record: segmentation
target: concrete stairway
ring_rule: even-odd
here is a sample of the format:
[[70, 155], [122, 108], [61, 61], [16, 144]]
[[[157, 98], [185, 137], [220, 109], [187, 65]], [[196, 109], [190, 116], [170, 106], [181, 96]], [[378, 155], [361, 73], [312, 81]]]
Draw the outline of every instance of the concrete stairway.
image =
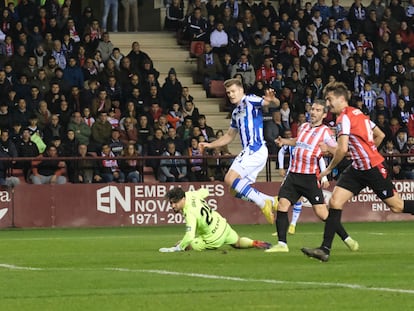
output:
[[[153, 60], [154, 66], [160, 73], [159, 81], [162, 86], [170, 68], [174, 67], [177, 73], [177, 77], [183, 85], [189, 87], [190, 93], [194, 98], [194, 101], [200, 112], [206, 115], [208, 124], [216, 131], [220, 129], [227, 131], [230, 121], [227, 117], [227, 112], [220, 112], [220, 105], [224, 99], [218, 98], [206, 98], [205, 92], [200, 84], [193, 84], [193, 72], [196, 71], [196, 63], [190, 59], [188, 49], [176, 44], [175, 34], [168, 32], [141, 32], [137, 33], [110, 33], [110, 39], [114, 45], [119, 48], [124, 55], [128, 54], [131, 49], [132, 42], [137, 41], [140, 43], [141, 50], [147, 53]], [[240, 142], [238, 138], [228, 146], [230, 150], [234, 155], [240, 153]], [[274, 164], [272, 164], [272, 180], [281, 180], [274, 168]], [[265, 169], [260, 174], [258, 180], [265, 181]]]

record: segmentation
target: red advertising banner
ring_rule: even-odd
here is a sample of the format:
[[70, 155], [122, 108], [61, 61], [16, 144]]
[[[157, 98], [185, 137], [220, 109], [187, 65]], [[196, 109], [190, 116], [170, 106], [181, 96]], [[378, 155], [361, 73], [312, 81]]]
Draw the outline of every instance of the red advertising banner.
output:
[[[169, 183], [141, 184], [91, 184], [87, 185], [79, 184], [55, 185], [20, 185], [13, 189], [0, 191], [0, 227], [85, 227], [108, 226], [138, 226], [183, 224], [183, 217], [179, 214], [175, 214], [163, 197], [170, 188], [178, 185], [187, 190], [193, 190], [203, 187], [209, 189], [210, 195], [207, 200], [211, 207], [218, 210], [232, 224], [263, 224], [267, 223], [259, 208], [255, 204], [237, 199], [229, 195], [225, 183], [185, 183], [181, 184]], [[394, 214], [368, 189], [364, 189], [361, 193], [353, 198], [347, 205], [343, 213], [343, 221], [374, 221], [397, 220], [414, 220], [412, 215]], [[395, 186], [403, 199], [414, 200], [414, 181], [396, 181]], [[274, 196], [279, 192], [280, 182], [264, 182], [254, 185], [264, 193]], [[315, 222], [320, 221], [314, 215], [311, 208], [304, 208], [299, 222]]]

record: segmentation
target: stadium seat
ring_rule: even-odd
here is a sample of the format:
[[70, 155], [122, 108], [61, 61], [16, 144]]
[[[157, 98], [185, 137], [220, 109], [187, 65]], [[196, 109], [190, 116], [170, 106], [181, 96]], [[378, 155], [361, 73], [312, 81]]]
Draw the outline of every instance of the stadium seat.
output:
[[224, 85], [224, 81], [220, 80], [211, 80], [210, 83], [210, 96], [215, 97], [225, 97], [226, 93], [226, 91]]
[[204, 52], [205, 43], [202, 41], [192, 41], [190, 47], [190, 57], [195, 58], [196, 58], [202, 55]]

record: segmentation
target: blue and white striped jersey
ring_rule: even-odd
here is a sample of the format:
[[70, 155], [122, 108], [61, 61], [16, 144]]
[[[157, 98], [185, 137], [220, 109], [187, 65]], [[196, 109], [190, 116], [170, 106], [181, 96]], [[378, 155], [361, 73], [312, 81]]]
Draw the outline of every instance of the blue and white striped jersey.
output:
[[262, 111], [263, 99], [255, 95], [245, 95], [240, 102], [234, 109], [232, 113], [232, 117], [230, 127], [238, 130], [240, 137], [243, 149], [248, 147], [253, 151], [257, 151], [265, 142], [263, 132], [263, 116]]

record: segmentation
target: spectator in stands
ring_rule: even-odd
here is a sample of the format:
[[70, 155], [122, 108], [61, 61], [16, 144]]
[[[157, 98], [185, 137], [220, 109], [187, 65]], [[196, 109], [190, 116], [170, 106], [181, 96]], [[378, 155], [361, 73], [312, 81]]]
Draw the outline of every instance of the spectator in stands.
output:
[[[59, 160], [56, 146], [49, 145], [43, 155], [38, 156], [37, 160], [32, 161], [32, 174], [30, 178], [33, 184], [66, 184], [66, 177], [63, 175], [65, 167], [65, 162]], [[53, 158], [56, 160], [46, 160], [42, 161], [42, 159], [47, 157], [48, 158]]]
[[140, 44], [136, 41], [132, 43], [132, 47], [131, 51], [127, 55], [128, 58], [131, 62], [131, 69], [136, 72], [143, 69], [143, 65], [145, 60], [150, 60], [152, 64], [152, 61], [149, 55], [141, 50], [140, 48]]
[[[406, 130], [399, 130], [396, 135], [394, 139], [395, 148], [401, 153], [408, 153], [407, 142], [408, 136]], [[402, 159], [401, 163], [402, 162], [406, 162], [406, 159]]]
[[145, 115], [141, 115], [139, 118], [137, 126], [138, 134], [138, 139], [137, 144], [143, 147], [142, 148], [141, 154], [145, 156], [146, 155], [148, 154], [148, 146], [152, 138], [154, 133], [153, 128], [149, 125], [148, 121], [148, 117]]
[[77, 156], [82, 158], [82, 159], [75, 161], [72, 171], [68, 169], [68, 176], [70, 181], [74, 183], [93, 183], [94, 172], [96, 172], [97, 162], [92, 159], [93, 155], [88, 152], [88, 148], [86, 144], [79, 144], [78, 149]]
[[85, 124], [80, 112], [76, 111], [73, 114], [72, 119], [68, 126], [68, 130], [72, 130], [74, 133], [76, 138], [79, 142], [79, 144], [81, 144], [88, 145], [91, 133], [91, 130], [89, 126]]
[[34, 112], [35, 115], [38, 121], [38, 125], [40, 130], [43, 131], [44, 129], [50, 122], [52, 114], [48, 108], [48, 106], [47, 102], [42, 100], [42, 101], [39, 102], [39, 106], [38, 107]]
[[91, 151], [94, 150], [92, 151], [100, 150], [102, 146], [102, 144], [106, 144], [109, 142], [111, 135], [112, 131], [112, 127], [111, 125], [107, 120], [107, 113], [105, 112], [99, 112], [98, 117], [91, 127], [91, 139], [90, 144], [89, 146]]
[[69, 59], [68, 64], [64, 70], [63, 72], [64, 74], [64, 79], [69, 82], [72, 86], [76, 86], [80, 89], [84, 87], [84, 76], [82, 70], [78, 65], [75, 56], [70, 56]]
[[157, 129], [161, 129], [163, 133], [164, 138], [166, 138], [168, 135], [168, 128], [171, 126], [168, 124], [167, 117], [165, 114], [162, 114], [158, 119], [158, 120], [154, 125], [154, 130]]
[[56, 83], [58, 84], [61, 91], [65, 97], [65, 98], [69, 98], [71, 91], [72, 84], [65, 79], [64, 78], [63, 76], [64, 74], [63, 70], [61, 68], [57, 68], [55, 72], [55, 78], [53, 78], [50, 82], [51, 84]]
[[138, 130], [136, 126], [136, 119], [133, 119], [129, 117], [126, 117], [124, 123], [124, 129], [120, 131], [120, 139], [123, 145], [125, 146], [130, 143], [134, 144], [137, 149], [141, 154], [142, 151], [142, 146], [137, 144], [138, 142]]
[[18, 123], [22, 125], [22, 127], [27, 127], [29, 124], [29, 119], [32, 112], [27, 109], [26, 101], [24, 98], [20, 98], [18, 101], [17, 107], [15, 107], [12, 116], [13, 123]]
[[[55, 70], [58, 68], [60, 68], [57, 63], [55, 58], [52, 56], [50, 56], [47, 60], [47, 64], [39, 70], [43, 69], [45, 72], [47, 79], [50, 80], [54, 78], [55, 76]], [[36, 80], [36, 77], [35, 78]]]
[[389, 112], [392, 112], [397, 105], [398, 95], [393, 91], [389, 82], [385, 82], [383, 85], [382, 90], [379, 95], [379, 97], [383, 98], [385, 107], [388, 108]]
[[190, 117], [192, 120], [192, 124], [194, 125], [198, 125], [198, 121], [200, 113], [199, 112], [198, 108], [196, 107], [195, 106], [194, 102], [190, 101], [186, 101], [183, 108], [183, 116], [185, 120], [187, 118], [185, 117]]
[[182, 88], [182, 92], [180, 97], [180, 101], [179, 101], [181, 108], [184, 107], [186, 101], [192, 101], [194, 100], [193, 96], [190, 95], [189, 88], [185, 86], [185, 87]]
[[184, 124], [177, 128], [177, 135], [187, 143], [192, 134], [193, 130], [193, 119], [189, 116], [188, 116], [184, 118]]
[[[76, 139], [75, 134], [73, 130], [67, 130], [66, 135], [62, 140], [62, 144], [61, 147], [62, 151], [62, 155], [68, 157], [73, 157], [77, 156], [78, 150], [79, 141]], [[71, 181], [69, 171], [73, 171], [75, 166], [76, 161], [72, 160], [65, 160], [68, 173], [69, 180]]]
[[239, 57], [239, 62], [232, 66], [231, 76], [233, 77], [237, 74], [241, 75], [244, 83], [248, 89], [254, 85], [256, 79], [254, 67], [250, 64], [248, 60], [247, 55], [243, 54]]
[[184, 119], [183, 113], [180, 105], [178, 102], [174, 102], [176, 103], [173, 103], [172, 107], [169, 111], [167, 116], [167, 120], [170, 126], [171, 127], [172, 127], [175, 129], [179, 127], [183, 123]]
[[112, 130], [111, 137], [109, 141], [109, 145], [111, 149], [115, 156], [120, 156], [123, 150], [124, 146], [120, 139], [120, 130], [117, 128], [113, 128]]
[[185, 38], [190, 41], [206, 41], [207, 39], [207, 29], [208, 27], [206, 18], [202, 16], [202, 13], [200, 8], [194, 8], [193, 12], [190, 16], [189, 14], [187, 20]]
[[171, 126], [168, 130], [168, 135], [166, 139], [166, 143], [171, 142], [172, 142], [175, 144], [176, 148], [176, 150], [183, 154], [185, 153], [186, 149], [188, 146], [185, 141], [178, 136], [176, 131], [177, 130], [172, 127]]
[[266, 141], [268, 149], [270, 154], [274, 155], [277, 154], [279, 148], [275, 142], [275, 139], [279, 137], [279, 136], [283, 136], [283, 133], [285, 129], [282, 123], [281, 118], [281, 112], [278, 110], [272, 112], [272, 120], [266, 121], [264, 125], [264, 137]]
[[227, 50], [228, 43], [229, 43], [228, 39], [228, 35], [224, 29], [224, 25], [222, 21], [217, 21], [216, 24], [216, 28], [210, 35], [210, 43], [213, 50], [216, 53], [220, 56], [224, 55], [224, 54]]
[[114, 158], [115, 156], [110, 147], [108, 143], [104, 143], [101, 148], [100, 156], [101, 160], [98, 162], [98, 166], [94, 174], [94, 182], [108, 183], [113, 182], [123, 183], [125, 180], [125, 176], [123, 172], [119, 169], [118, 161]]
[[256, 81], [260, 81], [265, 85], [270, 85], [276, 78], [276, 71], [273, 65], [272, 61], [270, 57], [266, 57], [263, 64], [261, 66], [256, 72]]
[[174, 142], [168, 142], [166, 150], [162, 155], [168, 157], [160, 161], [159, 170], [160, 168], [159, 174], [159, 178], [158, 178], [160, 182], [184, 182], [188, 181], [187, 174], [187, 165], [185, 159], [175, 158], [176, 157], [180, 157], [182, 154], [176, 150]]
[[[36, 86], [39, 90], [40, 93], [42, 97], [50, 90], [50, 81], [48, 78], [44, 69], [39, 69], [38, 74], [34, 81], [33, 80], [32, 85]], [[53, 76], [54, 78], [54, 73]]]
[[166, 15], [165, 19], [164, 26], [166, 30], [178, 31], [179, 29], [183, 27], [183, 23], [185, 19], [184, 13], [184, 9], [180, 2], [180, 0], [172, 0], [172, 1], [171, 5], [168, 5], [166, 11]]
[[141, 172], [142, 172], [143, 165], [141, 160], [139, 160], [140, 154], [136, 148], [134, 144], [128, 144], [124, 149], [121, 156], [128, 157], [133, 157], [133, 159], [126, 159], [120, 161], [120, 167], [125, 176], [125, 182], [135, 183], [142, 182]]
[[192, 157], [189, 159], [188, 170], [188, 175], [189, 181], [198, 182], [207, 181], [207, 173], [205, 169], [204, 159], [200, 157], [204, 154], [199, 147], [199, 142], [197, 137], [192, 137], [190, 141], [190, 146], [187, 151], [187, 154]]
[[7, 130], [11, 130], [12, 126], [12, 116], [10, 112], [9, 111], [9, 107], [7, 103], [8, 102], [2, 101], [0, 103], [0, 130], [6, 129]]
[[385, 9], [385, 8], [381, 0], [372, 0], [370, 4], [366, 9], [367, 12], [372, 12], [373, 10], [376, 14], [376, 18], [379, 20], [381, 20], [383, 16]]
[[159, 117], [163, 114], [163, 110], [158, 102], [152, 102], [148, 115], [149, 117], [149, 121], [152, 126], [157, 122], [158, 122]]
[[69, 106], [67, 101], [66, 100], [62, 100], [59, 105], [59, 107], [57, 113], [59, 116], [60, 122], [62, 125], [65, 131], [66, 131], [68, 125], [71, 119], [73, 111], [69, 109]]
[[217, 54], [213, 51], [212, 46], [208, 43], [205, 44], [204, 53], [198, 58], [197, 63], [197, 72], [200, 78], [196, 80], [200, 80], [203, 84], [203, 86], [206, 92], [207, 97], [210, 97], [210, 80], [222, 80], [222, 73], [223, 69], [219, 58]]
[[107, 93], [105, 89], [103, 89], [103, 88], [99, 90], [98, 97], [93, 99], [92, 98], [91, 108], [91, 112], [92, 116], [96, 117], [100, 112], [104, 112], [108, 113], [111, 108], [111, 102], [109, 98], [107, 97]]
[[50, 144], [54, 137], [63, 137], [64, 133], [64, 128], [60, 122], [59, 116], [56, 114], [52, 114], [51, 118], [50, 119], [50, 123], [44, 128], [43, 133], [43, 138], [44, 142], [48, 145]]
[[51, 84], [49, 91], [44, 95], [44, 100], [47, 102], [48, 106], [52, 113], [57, 113], [59, 109], [60, 102], [66, 98], [60, 90], [60, 87], [58, 83], [56, 83], [56, 82]]
[[[164, 139], [162, 131], [158, 129], [154, 131], [154, 135], [151, 141], [149, 141], [148, 148], [148, 156], [161, 156], [164, 152], [166, 149], [166, 140]], [[147, 161], [147, 165], [149, 165], [153, 170], [154, 175], [158, 180], [158, 173], [160, 162], [160, 160], [156, 159], [151, 159]]]
[[181, 95], [182, 91], [182, 86], [180, 82], [177, 78], [177, 76], [176, 72], [174, 68], [170, 68], [168, 75], [165, 79], [165, 82], [162, 87], [161, 92], [163, 100], [167, 109], [171, 108], [173, 103], [178, 101]]
[[97, 81], [99, 73], [99, 72], [97, 67], [95, 66], [93, 58], [89, 57], [88, 57], [85, 62], [84, 66], [81, 68], [83, 76], [84, 81], [94, 80], [95, 78]]
[[213, 128], [207, 125], [206, 121], [206, 117], [204, 114], [200, 114], [198, 120], [198, 126], [200, 130], [202, 135], [207, 143], [215, 139], [215, 134]]
[[[39, 151], [37, 145], [33, 142], [31, 141], [31, 137], [29, 129], [25, 128], [22, 132], [21, 137], [17, 142], [17, 146], [16, 144], [17, 153], [19, 157], [36, 157], [39, 155]], [[29, 175], [31, 167], [31, 162], [29, 161], [20, 161], [16, 163], [16, 167], [18, 168], [22, 168], [23, 170], [23, 175], [26, 181], [28, 180]]]

